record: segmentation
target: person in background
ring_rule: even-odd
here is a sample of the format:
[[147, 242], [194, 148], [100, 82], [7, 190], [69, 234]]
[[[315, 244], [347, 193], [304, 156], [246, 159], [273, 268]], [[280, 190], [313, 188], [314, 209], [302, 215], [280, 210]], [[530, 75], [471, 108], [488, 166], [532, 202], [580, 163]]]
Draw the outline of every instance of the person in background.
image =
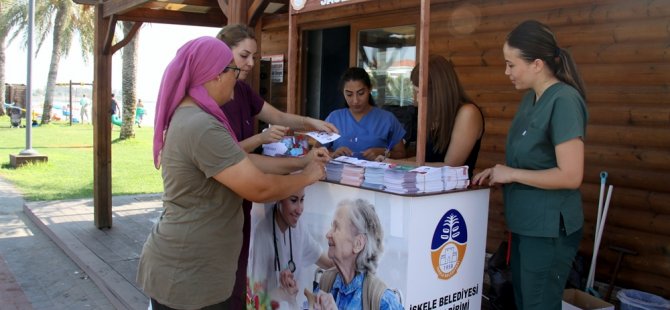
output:
[[144, 106], [141, 99], [139, 99], [137, 100], [136, 109], [136, 115], [135, 122], [137, 125], [137, 126], [141, 128], [141, 125], [145, 111]]
[[296, 299], [299, 290], [297, 280], [301, 278], [301, 274], [304, 269], [315, 264], [322, 269], [327, 269], [333, 267], [332, 261], [321, 248], [316, 240], [299, 221], [304, 209], [305, 190], [300, 189], [286, 198], [279, 201], [271, 208], [267, 208], [264, 219], [259, 222], [254, 232], [253, 250], [250, 255], [251, 266], [250, 277], [256, 283], [262, 283], [263, 290], [270, 295], [273, 300], [286, 301], [294, 308], [299, 308]]
[[338, 204], [330, 230], [325, 234], [328, 241], [328, 255], [333, 261], [336, 267], [325, 271], [320, 278], [319, 286], [316, 290], [315, 308], [324, 310], [337, 309], [359, 309], [370, 310], [403, 309], [397, 297], [375, 274], [379, 259], [383, 251], [383, 240], [384, 236], [382, 227], [373, 205], [363, 199], [351, 200], [345, 199]]
[[90, 102], [88, 98], [87, 98], [85, 94], [83, 94], [80, 100], [80, 118], [81, 124], [85, 124], [86, 122], [90, 122], [88, 112], [88, 108], [90, 104]]
[[242, 198], [260, 202], [277, 200], [325, 177], [324, 162], [312, 160], [299, 174], [279, 175], [268, 173], [256, 164], [260, 156], [250, 156], [241, 149], [225, 115], [219, 107], [230, 100], [240, 69], [234, 64], [232, 52], [227, 45], [214, 37], [202, 37], [190, 41], [180, 48], [166, 69], [160, 86], [156, 107], [153, 156], [156, 169], [160, 167], [164, 185], [162, 214], [150, 233], [143, 247], [139, 262], [137, 283], [151, 299], [152, 309], [230, 309], [237, 265], [242, 245]]
[[331, 157], [335, 158], [342, 155], [356, 157], [361, 159], [376, 160], [378, 156], [393, 158], [405, 158], [405, 150], [403, 138], [405, 130], [398, 120], [392, 113], [376, 107], [371, 94], [372, 84], [368, 74], [363, 68], [353, 67], [344, 72], [340, 82], [344, 96], [346, 108], [335, 110], [325, 120], [334, 124], [339, 130], [341, 137], [331, 143]]
[[[330, 132], [337, 132], [337, 128], [331, 124], [317, 119], [281, 112], [265, 101], [244, 81], [254, 67], [257, 53], [257, 45], [253, 30], [244, 24], [232, 24], [223, 27], [216, 37], [227, 44], [232, 50], [235, 63], [241, 70], [234, 91], [234, 98], [222, 107], [222, 111], [227, 115], [232, 129], [242, 148], [247, 152], [252, 152], [261, 145], [278, 141], [287, 134], [289, 128], [305, 130], [314, 130]], [[236, 283], [233, 295], [237, 297], [234, 301], [234, 308], [243, 308], [246, 304], [246, 287], [250, 232], [251, 228], [250, 215], [252, 206], [251, 202], [245, 200], [243, 204], [244, 213], [243, 240], [243, 245], [239, 260]], [[273, 126], [259, 134], [255, 134], [254, 127], [255, 117]]]
[[[453, 167], [457, 166], [468, 165], [469, 178], [472, 178], [481, 143], [481, 139], [484, 133], [484, 118], [480, 109], [466, 93], [461, 84], [451, 62], [440, 55], [431, 55], [429, 59], [428, 72], [427, 103], [427, 121], [426, 128], [428, 135], [426, 140], [425, 159], [426, 163], [437, 162]], [[413, 68], [410, 77], [416, 91], [418, 91], [419, 79], [419, 64]]]
[[582, 200], [579, 188], [583, 180], [584, 166], [584, 140], [588, 115], [583, 84], [571, 55], [559, 46], [552, 31], [545, 25], [532, 19], [522, 23], [509, 33], [503, 47], [503, 52], [506, 64], [505, 73], [518, 90], [528, 90], [524, 96], [509, 129], [505, 151], [506, 155], [506, 165], [499, 164], [478, 173], [472, 183], [491, 186], [502, 184], [507, 228], [512, 234], [510, 259], [515, 300], [518, 309], [561, 309], [563, 291], [582, 236], [583, 220]]
[[115, 93], [114, 95], [112, 92], [111, 97], [110, 114], [113, 116], [117, 114], [118, 112], [118, 104], [116, 100], [115, 99]]

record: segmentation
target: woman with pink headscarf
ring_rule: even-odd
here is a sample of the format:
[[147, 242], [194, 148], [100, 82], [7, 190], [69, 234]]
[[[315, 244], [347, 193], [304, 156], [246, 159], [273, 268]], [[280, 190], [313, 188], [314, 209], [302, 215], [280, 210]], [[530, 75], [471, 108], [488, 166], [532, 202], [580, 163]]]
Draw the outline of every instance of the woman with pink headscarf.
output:
[[231, 51], [226, 44], [213, 37], [201, 37], [185, 44], [166, 68], [160, 87], [156, 108], [154, 143], [154, 162], [157, 168], [161, 167], [164, 185], [163, 202], [164, 210], [144, 245], [140, 259], [137, 278], [138, 284], [151, 299], [152, 309], [228, 309], [242, 241], [243, 212], [241, 208], [242, 198], [260, 202], [277, 200], [324, 177], [324, 165], [318, 160], [311, 161], [300, 174], [278, 175], [265, 173], [257, 167], [259, 159], [250, 157], [240, 148], [227, 119], [219, 107], [231, 99], [239, 69], [234, 65]]

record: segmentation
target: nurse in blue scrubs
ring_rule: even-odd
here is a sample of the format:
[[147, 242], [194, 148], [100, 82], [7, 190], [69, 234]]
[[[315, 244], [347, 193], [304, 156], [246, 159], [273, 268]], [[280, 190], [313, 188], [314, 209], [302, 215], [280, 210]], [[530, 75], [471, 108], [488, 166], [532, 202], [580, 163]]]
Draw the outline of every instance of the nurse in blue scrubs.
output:
[[371, 93], [372, 85], [368, 74], [363, 68], [351, 67], [341, 77], [341, 85], [346, 102], [346, 108], [335, 110], [327, 117], [326, 122], [330, 122], [336, 126], [341, 136], [329, 146], [333, 158], [344, 155], [362, 159], [373, 160], [380, 156], [397, 159], [405, 157], [405, 150], [403, 138], [405, 131], [402, 125], [392, 113], [381, 109], [375, 106]]

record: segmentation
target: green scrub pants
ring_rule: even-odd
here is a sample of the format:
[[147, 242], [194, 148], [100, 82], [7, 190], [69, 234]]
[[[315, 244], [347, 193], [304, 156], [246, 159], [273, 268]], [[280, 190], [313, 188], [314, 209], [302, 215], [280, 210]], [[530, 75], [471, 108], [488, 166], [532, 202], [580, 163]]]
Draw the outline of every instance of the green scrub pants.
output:
[[565, 230], [561, 222], [559, 236], [555, 238], [526, 236], [512, 233], [511, 259], [512, 279], [516, 305], [518, 310], [530, 310], [534, 309], [543, 310], [561, 309], [563, 292], [576, 254], [582, 237], [582, 228], [567, 236]]

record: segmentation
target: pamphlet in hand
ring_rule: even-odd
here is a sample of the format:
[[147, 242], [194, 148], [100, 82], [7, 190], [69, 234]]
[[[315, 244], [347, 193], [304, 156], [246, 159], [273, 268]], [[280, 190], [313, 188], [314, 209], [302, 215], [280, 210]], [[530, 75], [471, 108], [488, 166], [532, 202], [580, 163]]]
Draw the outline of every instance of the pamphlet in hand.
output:
[[305, 133], [305, 134], [313, 138], [319, 142], [321, 145], [326, 144], [338, 139], [340, 135], [336, 133], [330, 133], [322, 131], [312, 131]]

